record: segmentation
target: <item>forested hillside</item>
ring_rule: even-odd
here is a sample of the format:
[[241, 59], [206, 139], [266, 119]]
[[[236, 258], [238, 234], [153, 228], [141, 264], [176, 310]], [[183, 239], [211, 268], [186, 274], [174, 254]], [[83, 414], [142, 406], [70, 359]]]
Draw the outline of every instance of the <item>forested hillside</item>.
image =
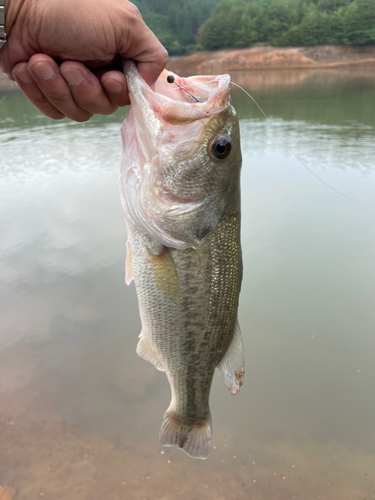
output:
[[254, 44], [259, 43], [280, 46], [301, 46], [347, 44], [375, 44], [375, 0], [249, 0], [223, 0], [216, 8], [203, 27], [203, 32], [200, 42], [201, 48], [208, 50], [231, 47], [248, 47]]
[[241, 48], [259, 44], [279, 46], [302, 46], [348, 44], [362, 45], [375, 44], [375, 0], [193, 0], [134, 0], [146, 22], [165, 46], [171, 55], [179, 55], [198, 50], [214, 50], [224, 48]]
[[170, 55], [183, 54], [194, 49], [197, 41], [198, 28], [208, 19], [219, 0], [135, 0], [134, 2], [139, 9], [146, 23], [156, 35], [167, 49]]

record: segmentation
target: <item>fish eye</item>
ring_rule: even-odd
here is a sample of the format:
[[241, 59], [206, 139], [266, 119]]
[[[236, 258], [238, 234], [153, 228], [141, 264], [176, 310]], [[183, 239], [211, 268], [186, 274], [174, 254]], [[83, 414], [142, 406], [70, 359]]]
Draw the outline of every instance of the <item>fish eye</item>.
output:
[[229, 135], [222, 135], [218, 137], [211, 143], [210, 150], [211, 155], [217, 160], [222, 160], [226, 159], [229, 155], [231, 151], [231, 141]]

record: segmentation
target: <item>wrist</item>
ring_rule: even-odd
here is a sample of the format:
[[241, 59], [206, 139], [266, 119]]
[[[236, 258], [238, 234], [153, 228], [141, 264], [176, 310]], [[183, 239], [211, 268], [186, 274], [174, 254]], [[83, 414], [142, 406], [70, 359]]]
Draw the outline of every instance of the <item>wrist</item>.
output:
[[5, 32], [8, 38], [13, 26], [21, 14], [25, 0], [4, 0], [5, 8]]

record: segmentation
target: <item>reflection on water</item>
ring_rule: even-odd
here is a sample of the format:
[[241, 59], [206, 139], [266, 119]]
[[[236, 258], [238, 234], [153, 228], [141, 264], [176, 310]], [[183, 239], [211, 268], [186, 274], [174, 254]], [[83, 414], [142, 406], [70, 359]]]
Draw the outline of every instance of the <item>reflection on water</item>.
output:
[[[110, 117], [97, 117], [83, 125], [66, 121], [55, 123], [39, 115], [19, 93], [8, 94], [0, 107], [0, 392], [0, 484], [17, 488], [17, 498], [31, 500], [42, 497], [53, 500], [146, 499], [305, 499], [348, 500], [372, 498], [375, 481], [375, 399], [372, 392], [375, 373], [374, 301], [375, 297], [375, 229], [373, 224], [375, 199], [375, 88], [372, 76], [328, 72], [284, 71], [232, 75], [232, 79], [250, 91], [271, 118], [265, 122], [254, 104], [236, 88], [232, 98], [240, 116], [243, 154], [243, 242], [245, 274], [239, 312], [247, 353], [247, 379], [241, 393], [232, 399], [219, 377], [214, 380], [211, 403], [214, 425], [214, 448], [207, 462], [193, 461], [177, 450], [159, 446], [157, 437], [162, 415], [169, 403], [169, 388], [165, 376], [134, 354], [140, 327], [134, 288], [124, 286], [124, 252], [126, 237], [117, 184], [121, 151], [119, 126], [124, 116], [123, 109]], [[356, 201], [349, 201], [320, 184], [295, 158], [285, 143], [323, 180]]]

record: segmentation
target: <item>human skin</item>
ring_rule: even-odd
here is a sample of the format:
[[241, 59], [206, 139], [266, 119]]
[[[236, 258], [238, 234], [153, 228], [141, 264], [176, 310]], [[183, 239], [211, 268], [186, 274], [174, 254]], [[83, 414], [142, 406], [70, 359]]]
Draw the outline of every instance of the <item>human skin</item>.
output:
[[0, 51], [0, 67], [11, 79], [15, 80], [28, 99], [45, 115], [54, 119], [68, 118], [80, 122], [86, 121], [94, 114], [110, 114], [119, 107], [129, 104], [129, 100], [126, 80], [122, 72], [114, 69], [120, 58], [136, 60], [140, 73], [150, 86], [154, 83], [165, 66], [168, 59], [167, 52], [144, 22], [137, 8], [126, 0], [5, 0], [7, 42]]

